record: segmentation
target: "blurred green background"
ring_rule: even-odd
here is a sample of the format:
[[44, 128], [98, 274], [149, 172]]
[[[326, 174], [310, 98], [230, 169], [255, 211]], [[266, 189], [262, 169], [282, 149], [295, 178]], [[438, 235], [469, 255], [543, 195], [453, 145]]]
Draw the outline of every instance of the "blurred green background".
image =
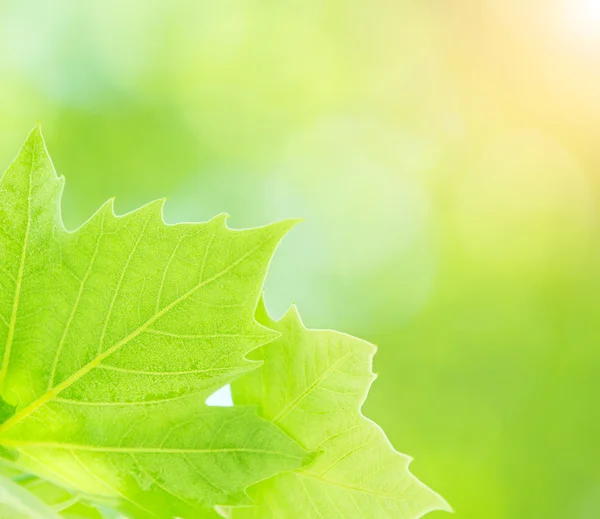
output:
[[231, 227], [260, 225], [284, 217], [306, 217], [280, 248], [268, 279], [266, 301], [276, 316], [296, 300], [308, 326], [340, 329], [364, 337], [380, 346], [375, 369], [380, 374], [364, 411], [383, 426], [398, 449], [415, 457], [412, 471], [448, 498], [461, 519], [592, 519], [600, 517], [600, 363], [598, 303], [600, 298], [600, 239], [597, 204], [600, 199], [600, 0], [491, 0], [433, 1], [352, 0], [86, 1], [0, 0], [0, 164], [8, 165], [35, 121], [41, 120], [57, 169], [67, 177], [63, 214], [70, 228], [85, 220], [107, 197], [117, 196], [116, 208], [123, 212], [157, 197], [168, 196], [167, 221], [204, 220], [220, 212], [231, 213]]

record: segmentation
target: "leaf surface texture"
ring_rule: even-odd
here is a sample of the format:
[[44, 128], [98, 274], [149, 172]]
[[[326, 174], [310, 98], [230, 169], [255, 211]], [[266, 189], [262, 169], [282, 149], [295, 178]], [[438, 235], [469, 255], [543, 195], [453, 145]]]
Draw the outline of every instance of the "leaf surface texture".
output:
[[256, 366], [244, 358], [248, 352], [274, 339], [277, 335], [255, 321], [254, 311], [273, 252], [293, 221], [238, 232], [227, 228], [224, 215], [204, 224], [165, 225], [162, 215], [162, 200], [117, 217], [109, 200], [83, 225], [70, 233], [64, 228], [59, 211], [64, 180], [56, 175], [39, 129], [35, 129], [0, 183], [0, 392], [2, 398], [0, 444], [15, 453], [22, 468], [119, 506], [135, 517], [217, 517], [212, 506], [247, 504], [246, 487], [281, 471], [301, 467], [307, 453], [273, 425], [248, 408], [225, 409], [205, 407], [206, 396]]
[[410, 458], [395, 451], [380, 428], [361, 414], [360, 410], [373, 380], [372, 363], [375, 347], [367, 342], [333, 331], [308, 330], [293, 307], [280, 322], [272, 321], [263, 306], [258, 309], [259, 321], [281, 333], [281, 337], [256, 351], [254, 356], [264, 362], [263, 368], [232, 384], [235, 403], [260, 405], [263, 416], [279, 426], [305, 448], [319, 453], [313, 463], [297, 471], [276, 476], [254, 487], [251, 494], [257, 503], [255, 507], [233, 509], [233, 519], [296, 519], [301, 514], [302, 519], [416, 519], [433, 510], [450, 510], [444, 500], [409, 473]]

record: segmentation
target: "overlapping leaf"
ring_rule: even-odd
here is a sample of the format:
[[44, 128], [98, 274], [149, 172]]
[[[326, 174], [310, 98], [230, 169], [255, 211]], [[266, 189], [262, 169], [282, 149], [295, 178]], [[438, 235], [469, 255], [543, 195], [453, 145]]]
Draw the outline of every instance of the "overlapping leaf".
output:
[[64, 230], [59, 210], [63, 179], [56, 176], [39, 130], [35, 130], [0, 183], [0, 392], [3, 400], [0, 445], [16, 454], [21, 467], [129, 509], [134, 517], [217, 517], [211, 506], [246, 504], [245, 488], [280, 471], [300, 467], [306, 453], [282, 432], [250, 410], [206, 408], [203, 402], [208, 394], [254, 366], [243, 358], [249, 351], [272, 340], [276, 335], [256, 322], [253, 313], [273, 250], [292, 222], [241, 231], [227, 229], [223, 215], [205, 224], [166, 225], [162, 218], [162, 200], [117, 218], [110, 201], [73, 233]]
[[271, 321], [263, 308], [259, 308], [259, 321], [282, 334], [280, 338], [255, 352], [255, 357], [264, 360], [262, 368], [233, 384], [235, 403], [261, 405], [263, 416], [279, 426], [308, 450], [320, 451], [314, 463], [298, 471], [277, 476], [256, 486], [252, 493], [257, 505], [251, 508], [232, 509], [234, 519], [342, 519], [357, 518], [380, 519], [416, 519], [433, 510], [449, 510], [445, 501], [414, 477], [407, 469], [411, 458], [394, 451], [381, 429], [361, 415], [360, 410], [374, 377], [371, 367], [375, 348], [371, 344], [338, 332], [309, 330], [304, 327], [294, 307], [280, 322]]
[[0, 474], [0, 516], [6, 519], [61, 519], [61, 517], [48, 505], [32, 494], [16, 482]]
[[108, 519], [109, 515], [104, 515], [96, 508], [86, 503], [84, 497], [70, 492], [49, 482], [32, 475], [23, 473], [13, 465], [3, 460], [0, 464], [0, 518], [5, 519]]

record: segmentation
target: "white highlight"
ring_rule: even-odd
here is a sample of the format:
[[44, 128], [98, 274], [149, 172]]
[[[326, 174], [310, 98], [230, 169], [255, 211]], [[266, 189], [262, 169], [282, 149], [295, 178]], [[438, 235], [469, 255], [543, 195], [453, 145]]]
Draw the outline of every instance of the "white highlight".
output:
[[229, 407], [233, 406], [232, 394], [230, 385], [226, 385], [218, 390], [207, 398], [206, 403], [207, 406], [224, 407]]
[[562, 17], [567, 29], [571, 33], [571, 37], [587, 43], [594, 42], [600, 42], [600, 0], [563, 0], [562, 13]]

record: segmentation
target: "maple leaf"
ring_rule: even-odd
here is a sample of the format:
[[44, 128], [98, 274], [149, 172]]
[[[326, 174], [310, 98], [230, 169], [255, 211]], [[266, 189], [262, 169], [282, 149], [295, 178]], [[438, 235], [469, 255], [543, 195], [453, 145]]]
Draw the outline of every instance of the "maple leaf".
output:
[[16, 457], [20, 468], [86, 493], [139, 517], [217, 517], [212, 506], [247, 504], [246, 487], [281, 471], [300, 467], [306, 459], [306, 452], [277, 428], [250, 409], [206, 408], [205, 397], [256, 365], [244, 358], [249, 351], [272, 340], [277, 335], [255, 322], [254, 311], [273, 251], [293, 222], [288, 221], [238, 232], [227, 228], [224, 215], [202, 224], [165, 225], [162, 216], [162, 200], [116, 217], [111, 200], [80, 227], [70, 233], [64, 228], [59, 210], [64, 180], [56, 175], [39, 129], [35, 129], [0, 183], [0, 393], [4, 403], [1, 408], [0, 445]]
[[250, 490], [257, 505], [251, 508], [236, 508], [232, 510], [232, 519], [296, 519], [301, 509], [303, 519], [342, 519], [362, 517], [373, 519], [416, 519], [433, 510], [450, 510], [446, 502], [412, 475], [408, 468], [411, 458], [395, 451], [380, 428], [360, 413], [373, 379], [372, 362], [376, 347], [364, 341], [335, 331], [310, 330], [305, 328], [294, 306], [279, 322], [272, 320], [262, 305], [257, 311], [259, 321], [282, 334], [280, 338], [256, 351], [253, 357], [264, 361], [262, 368], [233, 383], [234, 402], [241, 404], [252, 404], [261, 406], [263, 416], [280, 427], [305, 448], [319, 453], [313, 463], [296, 471], [275, 476]]

